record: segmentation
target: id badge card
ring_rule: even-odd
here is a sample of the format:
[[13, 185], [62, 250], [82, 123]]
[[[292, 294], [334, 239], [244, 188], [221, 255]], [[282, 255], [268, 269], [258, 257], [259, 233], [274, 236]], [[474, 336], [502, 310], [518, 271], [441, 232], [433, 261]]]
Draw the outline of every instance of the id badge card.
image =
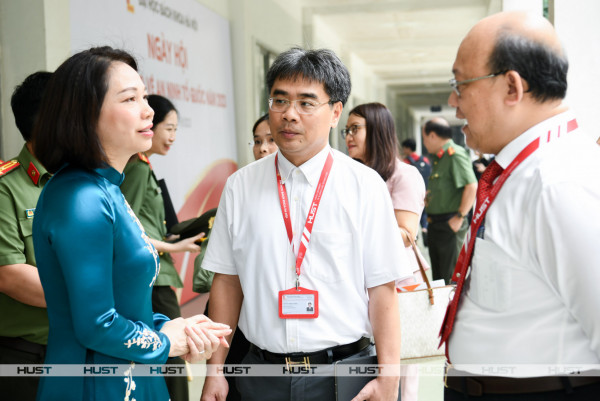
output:
[[319, 314], [318, 291], [310, 290], [302, 287], [294, 288], [279, 292], [279, 317], [283, 319], [308, 319], [317, 318]]

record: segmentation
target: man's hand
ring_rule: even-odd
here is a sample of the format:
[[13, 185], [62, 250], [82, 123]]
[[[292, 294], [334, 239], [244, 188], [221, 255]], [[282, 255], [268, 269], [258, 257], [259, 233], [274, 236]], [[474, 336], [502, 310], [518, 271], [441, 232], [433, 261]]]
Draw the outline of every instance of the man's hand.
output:
[[222, 375], [215, 376], [207, 376], [204, 384], [201, 397], [201, 401], [225, 401], [228, 393], [229, 387], [226, 378]]
[[370, 401], [395, 401], [398, 399], [399, 383], [399, 377], [393, 376], [381, 376], [371, 381], [350, 401], [361, 401], [365, 400]]
[[454, 216], [448, 220], [448, 224], [451, 229], [455, 233], [459, 231], [462, 226], [464, 219], [456, 215]]

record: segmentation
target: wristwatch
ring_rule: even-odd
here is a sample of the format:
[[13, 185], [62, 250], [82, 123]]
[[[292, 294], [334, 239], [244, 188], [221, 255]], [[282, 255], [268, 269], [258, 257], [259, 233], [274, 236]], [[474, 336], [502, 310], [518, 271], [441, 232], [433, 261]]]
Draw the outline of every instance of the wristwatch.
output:
[[465, 218], [465, 214], [464, 216], [460, 211], [457, 211], [455, 215], [460, 218], [463, 219], [461, 218]]

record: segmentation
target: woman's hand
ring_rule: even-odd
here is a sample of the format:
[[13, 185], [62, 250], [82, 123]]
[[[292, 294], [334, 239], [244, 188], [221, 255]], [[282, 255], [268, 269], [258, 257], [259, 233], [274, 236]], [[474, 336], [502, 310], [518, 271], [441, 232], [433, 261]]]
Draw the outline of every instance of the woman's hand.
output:
[[202, 247], [195, 242], [206, 236], [203, 232], [195, 236], [184, 239], [174, 243], [170, 244], [174, 249], [170, 253], [183, 252], [200, 252], [201, 248]]
[[204, 315], [197, 315], [187, 319], [188, 327], [185, 329], [188, 336], [188, 345], [190, 352], [181, 358], [191, 363], [197, 362], [204, 359], [209, 359], [220, 345], [230, 347], [225, 338], [232, 332], [228, 325], [214, 322]]
[[[154, 239], [149, 239], [158, 252], [176, 253], [181, 252], [200, 252], [201, 246], [195, 243], [201, 239], [201, 238], [205, 237], [205, 233], [201, 233], [195, 236], [190, 237], [174, 243], [161, 241]], [[169, 236], [169, 241], [171, 238]]]
[[182, 318], [178, 318], [166, 322], [160, 331], [167, 336], [170, 342], [169, 357], [172, 357], [184, 355], [190, 352], [187, 333], [186, 335], [185, 329], [188, 325], [187, 321]]

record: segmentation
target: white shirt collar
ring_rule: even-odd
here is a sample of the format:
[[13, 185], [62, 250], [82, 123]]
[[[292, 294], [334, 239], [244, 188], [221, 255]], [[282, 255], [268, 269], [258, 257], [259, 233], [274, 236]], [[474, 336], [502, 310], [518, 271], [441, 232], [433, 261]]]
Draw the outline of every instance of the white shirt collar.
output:
[[278, 165], [282, 179], [282, 183], [285, 184], [290, 175], [295, 169], [299, 169], [305, 176], [310, 186], [316, 186], [320, 177], [327, 155], [331, 152], [331, 148], [328, 143], [322, 150], [310, 159], [298, 167], [294, 166], [278, 149]]
[[560, 126], [562, 127], [561, 132], [567, 134], [566, 125], [568, 121], [574, 118], [574, 113], [568, 110], [543, 121], [530, 128], [514, 139], [508, 144], [496, 155], [495, 160], [502, 168], [506, 169], [508, 166], [527, 145], [537, 138], [545, 134], [549, 131], [555, 131], [556, 127]]

